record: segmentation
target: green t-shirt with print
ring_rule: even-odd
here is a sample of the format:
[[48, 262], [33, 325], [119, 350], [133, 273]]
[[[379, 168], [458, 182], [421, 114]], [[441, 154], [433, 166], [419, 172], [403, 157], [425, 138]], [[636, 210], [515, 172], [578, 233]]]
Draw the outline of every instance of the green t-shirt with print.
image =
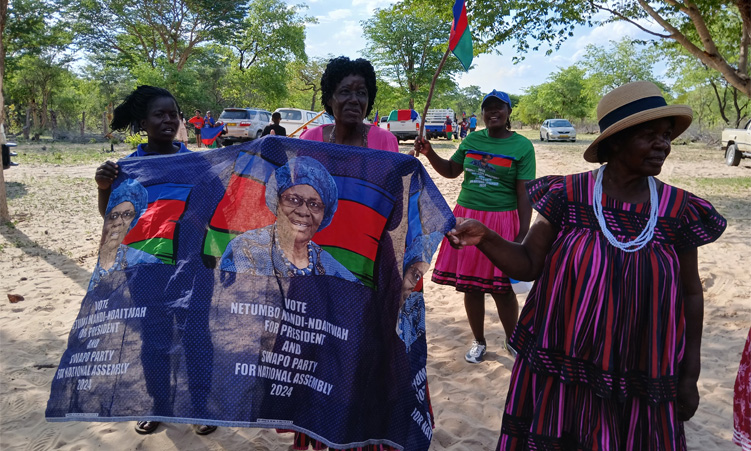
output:
[[451, 158], [455, 162], [462, 165], [464, 169], [464, 179], [457, 203], [463, 207], [481, 211], [511, 211], [517, 208], [516, 180], [531, 180], [535, 178], [536, 166], [534, 148], [530, 140], [516, 133], [507, 138], [501, 139], [488, 136], [488, 131], [485, 129], [468, 135]]

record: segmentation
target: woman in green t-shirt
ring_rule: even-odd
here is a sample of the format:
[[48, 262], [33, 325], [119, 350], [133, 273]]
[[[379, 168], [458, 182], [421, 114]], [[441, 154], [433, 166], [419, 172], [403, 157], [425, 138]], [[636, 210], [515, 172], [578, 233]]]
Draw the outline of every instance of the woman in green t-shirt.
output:
[[[485, 96], [482, 105], [482, 115], [486, 128], [468, 135], [451, 158], [447, 160], [437, 155], [428, 141], [420, 137], [415, 142], [415, 151], [426, 156], [435, 170], [444, 177], [455, 178], [464, 173], [464, 179], [454, 212], [455, 216], [477, 219], [509, 241], [521, 242], [528, 231], [532, 212], [524, 183], [535, 178], [535, 160], [534, 147], [528, 139], [510, 130], [511, 101], [505, 92], [494, 90]], [[436, 283], [455, 286], [457, 291], [464, 292], [464, 303], [474, 340], [464, 359], [471, 363], [481, 362], [486, 351], [486, 343], [484, 335], [485, 293], [490, 293], [494, 299], [506, 336], [504, 346], [513, 356], [516, 352], [508, 346], [508, 340], [517, 322], [519, 308], [508, 277], [494, 266], [480, 251], [473, 247], [458, 250], [451, 247], [444, 238], [436, 263], [432, 280]]]

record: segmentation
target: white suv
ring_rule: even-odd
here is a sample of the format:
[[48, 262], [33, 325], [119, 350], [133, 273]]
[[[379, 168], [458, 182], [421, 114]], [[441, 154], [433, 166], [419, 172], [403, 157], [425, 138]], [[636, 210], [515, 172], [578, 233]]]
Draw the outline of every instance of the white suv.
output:
[[223, 144], [230, 145], [235, 142], [244, 141], [260, 138], [263, 130], [271, 121], [271, 113], [267, 110], [247, 108], [225, 108], [219, 117], [219, 121], [223, 122], [226, 127], [227, 134], [223, 136]]

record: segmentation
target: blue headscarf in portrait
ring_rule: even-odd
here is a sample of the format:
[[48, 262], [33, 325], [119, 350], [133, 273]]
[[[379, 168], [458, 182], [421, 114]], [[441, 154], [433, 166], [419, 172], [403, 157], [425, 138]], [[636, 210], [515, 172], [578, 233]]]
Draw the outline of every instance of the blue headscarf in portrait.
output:
[[325, 206], [324, 215], [320, 225], [317, 231], [322, 230], [330, 224], [338, 205], [338, 191], [335, 181], [322, 164], [311, 157], [301, 156], [290, 159], [285, 165], [278, 167], [271, 176], [266, 186], [266, 203], [269, 209], [276, 215], [280, 196], [290, 187], [300, 185], [309, 185], [318, 193]]
[[148, 192], [136, 179], [126, 179], [111, 193], [105, 214], [108, 215], [114, 207], [124, 202], [129, 202], [133, 204], [135, 212], [134, 218], [131, 222], [128, 231], [130, 231], [136, 224], [141, 216], [147, 208], [148, 204]]

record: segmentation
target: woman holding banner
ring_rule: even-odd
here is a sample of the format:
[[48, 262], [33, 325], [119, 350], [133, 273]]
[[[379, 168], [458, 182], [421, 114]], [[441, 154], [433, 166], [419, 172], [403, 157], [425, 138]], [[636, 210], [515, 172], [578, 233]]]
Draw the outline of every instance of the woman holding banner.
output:
[[[449, 161], [437, 155], [425, 138], [415, 140], [415, 150], [425, 156], [436, 171], [444, 177], [453, 178], [463, 175], [464, 179], [454, 212], [457, 217], [468, 217], [478, 219], [507, 240], [521, 242], [528, 231], [531, 218], [531, 207], [526, 194], [525, 182], [534, 178], [536, 166], [533, 145], [528, 139], [510, 130], [511, 100], [505, 92], [493, 90], [482, 101], [482, 115], [487, 128], [467, 136]], [[487, 349], [484, 333], [485, 293], [490, 293], [494, 299], [506, 337], [504, 346], [513, 356], [516, 352], [508, 346], [508, 341], [517, 323], [518, 305], [508, 277], [494, 266], [483, 254], [474, 248], [452, 249], [444, 239], [438, 255], [432, 280], [436, 283], [455, 286], [457, 291], [464, 292], [464, 303], [474, 340], [464, 359], [472, 364], [482, 362]]]
[[316, 127], [303, 132], [300, 137], [304, 139], [389, 151], [398, 152], [398, 142], [393, 134], [376, 126], [371, 126], [362, 122], [372, 110], [377, 91], [375, 71], [370, 62], [361, 58], [354, 60], [341, 56], [330, 60], [321, 79], [322, 102], [326, 111], [335, 118], [335, 124]]
[[[180, 123], [180, 109], [174, 96], [166, 89], [143, 85], [134, 90], [115, 110], [111, 124], [112, 130], [123, 130], [130, 129], [132, 133], [147, 132], [147, 143], [138, 145], [137, 150], [127, 157], [148, 157], [190, 152], [184, 143], [174, 142]], [[98, 203], [100, 214], [106, 218], [113, 183], [119, 172], [118, 164], [107, 161], [97, 168], [95, 178], [98, 188]], [[156, 351], [148, 351], [150, 345], [159, 340], [143, 337], [144, 349], [142, 356], [145, 369], [153, 360], [157, 360], [163, 355], [155, 355]], [[150, 434], [156, 431], [161, 422], [155, 421], [137, 421], [135, 428], [139, 434]], [[195, 432], [200, 435], [210, 434], [216, 430], [216, 426], [194, 425]], [[155, 404], [167, 404], [160, 401], [163, 390], [156, 389], [148, 391], [155, 399]], [[163, 372], [158, 369], [149, 373], [158, 376], [163, 376]], [[147, 389], [151, 384], [151, 380], [160, 378], [147, 377]]]

